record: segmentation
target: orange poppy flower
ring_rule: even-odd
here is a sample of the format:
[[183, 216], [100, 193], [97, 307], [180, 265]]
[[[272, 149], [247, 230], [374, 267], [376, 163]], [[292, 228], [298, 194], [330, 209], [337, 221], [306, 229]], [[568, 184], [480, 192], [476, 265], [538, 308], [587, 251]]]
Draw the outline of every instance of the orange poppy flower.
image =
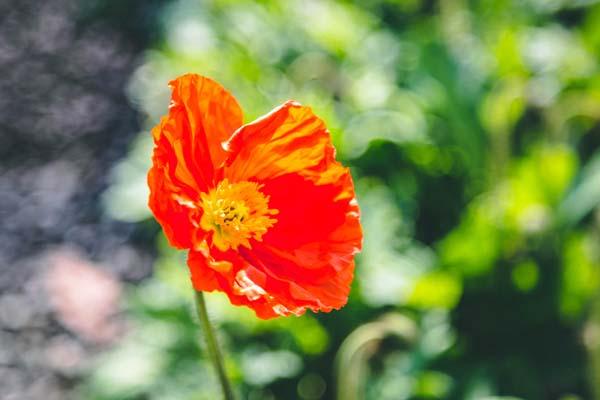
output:
[[251, 307], [260, 318], [303, 314], [306, 309], [326, 312], [342, 307], [347, 301], [354, 270], [354, 254], [360, 250], [362, 238], [358, 207], [349, 170], [335, 160], [335, 151], [325, 124], [308, 108], [290, 100], [254, 122], [243, 125], [242, 111], [235, 98], [214, 80], [189, 73], [170, 82], [172, 98], [168, 113], [152, 131], [155, 144], [148, 179], [150, 190], [149, 205], [171, 244], [178, 248], [189, 249], [188, 263], [195, 290], [225, 292], [233, 304]]

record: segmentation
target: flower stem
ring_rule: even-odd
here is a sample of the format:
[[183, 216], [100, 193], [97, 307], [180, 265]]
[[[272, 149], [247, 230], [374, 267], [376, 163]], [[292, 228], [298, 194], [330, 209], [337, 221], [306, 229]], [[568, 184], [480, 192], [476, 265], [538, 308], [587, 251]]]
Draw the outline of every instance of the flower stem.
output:
[[209, 319], [203, 293], [195, 290], [195, 298], [197, 313], [200, 320], [206, 341], [208, 352], [216, 370], [222, 389], [225, 400], [234, 400], [233, 390], [225, 372], [224, 364], [222, 354], [217, 342], [214, 330]]

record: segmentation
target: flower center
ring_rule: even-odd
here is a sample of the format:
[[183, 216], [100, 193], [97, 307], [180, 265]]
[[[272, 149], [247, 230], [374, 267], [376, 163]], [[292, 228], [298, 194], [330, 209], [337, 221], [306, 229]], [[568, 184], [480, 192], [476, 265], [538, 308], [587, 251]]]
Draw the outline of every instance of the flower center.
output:
[[201, 206], [204, 211], [199, 224], [205, 231], [213, 231], [213, 244], [223, 252], [231, 248], [235, 250], [241, 245], [250, 249], [249, 239], [262, 240], [262, 236], [278, 221], [270, 216], [278, 214], [278, 210], [268, 208], [269, 196], [265, 196], [260, 190], [263, 186], [254, 182], [244, 181], [231, 184], [226, 178], [213, 189], [207, 193], [201, 194]]

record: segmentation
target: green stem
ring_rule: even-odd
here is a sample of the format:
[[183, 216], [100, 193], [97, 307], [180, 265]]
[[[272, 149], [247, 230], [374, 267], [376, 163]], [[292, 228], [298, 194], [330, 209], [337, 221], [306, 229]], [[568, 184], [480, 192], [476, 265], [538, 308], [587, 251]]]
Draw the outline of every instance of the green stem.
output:
[[206, 341], [208, 352], [216, 370], [222, 389], [225, 400], [234, 400], [233, 390], [225, 372], [223, 357], [217, 342], [214, 330], [210, 322], [207, 311], [206, 305], [202, 291], [195, 291], [195, 298], [197, 313], [200, 320]]

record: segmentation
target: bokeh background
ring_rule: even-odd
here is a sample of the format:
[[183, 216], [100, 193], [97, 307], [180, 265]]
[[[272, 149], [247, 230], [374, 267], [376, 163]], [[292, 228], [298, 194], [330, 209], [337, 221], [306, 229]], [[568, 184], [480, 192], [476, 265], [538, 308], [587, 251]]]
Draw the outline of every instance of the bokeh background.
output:
[[146, 175], [152, 147], [149, 130], [167, 110], [169, 92], [166, 83], [179, 74], [192, 71], [212, 77], [231, 90], [243, 106], [248, 122], [289, 98], [310, 105], [329, 125], [340, 159], [353, 169], [365, 235], [349, 304], [339, 312], [266, 321], [257, 320], [249, 310], [232, 307], [221, 294], [208, 294], [209, 308], [225, 350], [228, 371], [241, 398], [318, 400], [489, 399], [600, 400], [600, 4], [592, 0], [304, 0], [245, 1], [241, 0], [0, 0], [0, 399], [195, 400], [219, 398], [219, 388], [205, 355], [194, 316], [191, 287], [183, 253], [170, 249], [147, 207]]

